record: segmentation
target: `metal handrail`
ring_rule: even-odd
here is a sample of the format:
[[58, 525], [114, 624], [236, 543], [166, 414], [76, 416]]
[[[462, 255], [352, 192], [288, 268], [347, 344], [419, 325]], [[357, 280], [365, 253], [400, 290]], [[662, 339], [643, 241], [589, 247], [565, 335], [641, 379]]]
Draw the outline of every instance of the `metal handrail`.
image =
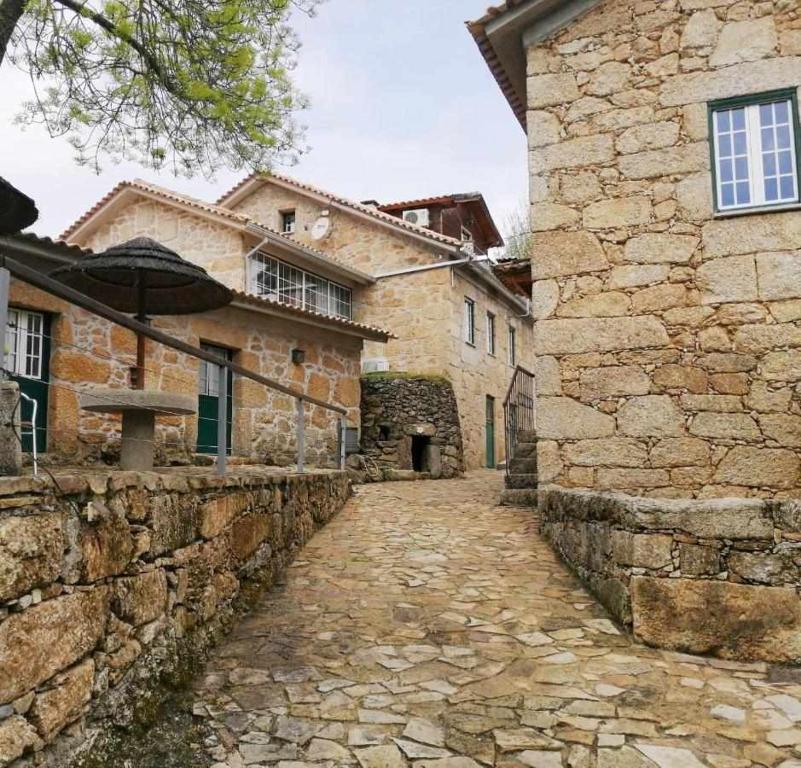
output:
[[535, 392], [535, 375], [522, 366], [516, 365], [503, 404], [505, 427], [506, 476], [508, 476], [511, 462], [515, 455], [521, 432], [533, 432], [536, 427]]
[[308, 403], [337, 413], [338, 454], [340, 470], [345, 468], [345, 438], [347, 409], [308, 395], [248, 369], [204, 349], [194, 346], [138, 321], [38, 271], [0, 253], [0, 274], [7, 270], [0, 284], [4, 296], [0, 297], [0, 321], [4, 310], [7, 314], [8, 290], [8, 273], [17, 278], [59, 298], [168, 347], [219, 366], [219, 390], [226, 395], [219, 398], [217, 472], [224, 475], [226, 466], [227, 440], [226, 426], [227, 370], [257, 382], [269, 388], [295, 398], [297, 406], [298, 453], [297, 468], [299, 473], [303, 473], [305, 445], [303, 404]]

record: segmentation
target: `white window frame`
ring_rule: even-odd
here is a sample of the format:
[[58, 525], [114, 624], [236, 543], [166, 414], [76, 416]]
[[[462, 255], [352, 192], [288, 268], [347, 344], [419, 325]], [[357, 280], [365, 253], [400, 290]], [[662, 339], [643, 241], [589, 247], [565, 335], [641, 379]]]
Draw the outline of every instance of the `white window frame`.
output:
[[[791, 92], [784, 91], [768, 93], [747, 98], [714, 102], [709, 105], [711, 138], [713, 150], [714, 185], [716, 210], [723, 213], [750, 209], [792, 205], [801, 202], [801, 181], [799, 177], [798, 146], [798, 115], [796, 101]], [[793, 195], [775, 200], [767, 200], [765, 194], [764, 152], [770, 152], [763, 148], [760, 108], [765, 105], [786, 102], [788, 110], [788, 120], [790, 135], [790, 150], [792, 161]], [[718, 127], [721, 114], [744, 109], [747, 147], [749, 202], [727, 204], [723, 203], [723, 176], [721, 169], [720, 133]], [[776, 178], [779, 185], [781, 176], [777, 172]], [[733, 168], [733, 179], [737, 178]], [[732, 151], [732, 164], [735, 156]], [[774, 146], [774, 154], [778, 154]]]
[[471, 346], [475, 346], [476, 337], [475, 318], [475, 311], [476, 307], [475, 302], [472, 298], [466, 296], [464, 299], [464, 341]]
[[509, 323], [507, 337], [507, 350], [508, 364], [514, 367], [517, 363], [516, 336], [516, 327], [510, 324]]
[[[308, 272], [262, 252], [257, 252], [249, 257], [248, 271], [250, 292], [254, 295], [330, 316], [351, 320], [353, 316], [352, 289], [316, 274]], [[271, 275], [275, 285], [272, 289], [259, 279], [262, 272]]]
[[487, 351], [488, 355], [495, 356], [496, 354], [496, 333], [495, 329], [496, 325], [495, 321], [496, 317], [494, 313], [487, 311], [486, 316]]
[[42, 313], [14, 308], [8, 308], [8, 325], [6, 331], [6, 352], [5, 357], [7, 370], [15, 375], [42, 381], [44, 342], [44, 317]]
[[[281, 230], [282, 234], [293, 234], [296, 232], [297, 218], [295, 209], [285, 210], [280, 212], [281, 222]], [[291, 223], [287, 224], [287, 219], [291, 216], [292, 218]]]

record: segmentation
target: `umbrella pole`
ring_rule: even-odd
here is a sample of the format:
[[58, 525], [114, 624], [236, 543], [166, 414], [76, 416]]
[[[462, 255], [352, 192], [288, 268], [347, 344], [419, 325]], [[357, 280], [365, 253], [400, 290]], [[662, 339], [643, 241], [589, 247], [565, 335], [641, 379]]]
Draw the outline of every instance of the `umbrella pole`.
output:
[[[136, 378], [134, 388], [141, 390], [145, 388], [145, 352], [146, 338], [137, 332], [137, 347]], [[136, 283], [138, 312], [136, 317], [139, 322], [146, 323], [147, 319], [145, 312], [146, 308], [146, 293], [145, 276], [142, 270], [137, 270], [137, 276]]]

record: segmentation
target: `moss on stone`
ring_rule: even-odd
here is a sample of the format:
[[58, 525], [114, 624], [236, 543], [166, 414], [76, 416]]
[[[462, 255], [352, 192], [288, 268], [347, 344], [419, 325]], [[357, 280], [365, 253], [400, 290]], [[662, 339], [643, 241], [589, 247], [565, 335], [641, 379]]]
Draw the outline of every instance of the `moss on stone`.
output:
[[377, 381], [384, 380], [388, 381], [395, 380], [421, 380], [446, 385], [450, 384], [450, 380], [444, 375], [420, 373], [400, 371], [379, 371], [362, 374], [362, 378], [371, 381]]

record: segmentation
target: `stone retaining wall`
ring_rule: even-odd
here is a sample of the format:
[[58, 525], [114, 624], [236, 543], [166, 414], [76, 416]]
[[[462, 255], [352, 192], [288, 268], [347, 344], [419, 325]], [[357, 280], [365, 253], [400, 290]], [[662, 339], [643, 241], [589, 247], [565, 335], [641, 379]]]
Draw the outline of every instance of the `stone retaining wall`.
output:
[[93, 743], [93, 760], [110, 725], [132, 722], [143, 707], [157, 705], [161, 679], [197, 662], [231, 618], [234, 604], [248, 583], [270, 583], [307, 539], [342, 507], [350, 492], [345, 473], [325, 472], [301, 476], [246, 472], [221, 478], [197, 471], [167, 474], [118, 472], [57, 478], [57, 486], [48, 478], [0, 479], [0, 765], [69, 765], [82, 744]]
[[799, 574], [801, 570], [801, 506], [800, 502], [747, 499], [683, 500], [651, 499], [614, 494], [546, 488], [538, 493], [543, 532], [563, 559], [575, 570], [616, 619], [647, 644], [682, 651], [713, 654], [726, 658], [798, 663], [801, 659], [801, 601], [799, 597]]

